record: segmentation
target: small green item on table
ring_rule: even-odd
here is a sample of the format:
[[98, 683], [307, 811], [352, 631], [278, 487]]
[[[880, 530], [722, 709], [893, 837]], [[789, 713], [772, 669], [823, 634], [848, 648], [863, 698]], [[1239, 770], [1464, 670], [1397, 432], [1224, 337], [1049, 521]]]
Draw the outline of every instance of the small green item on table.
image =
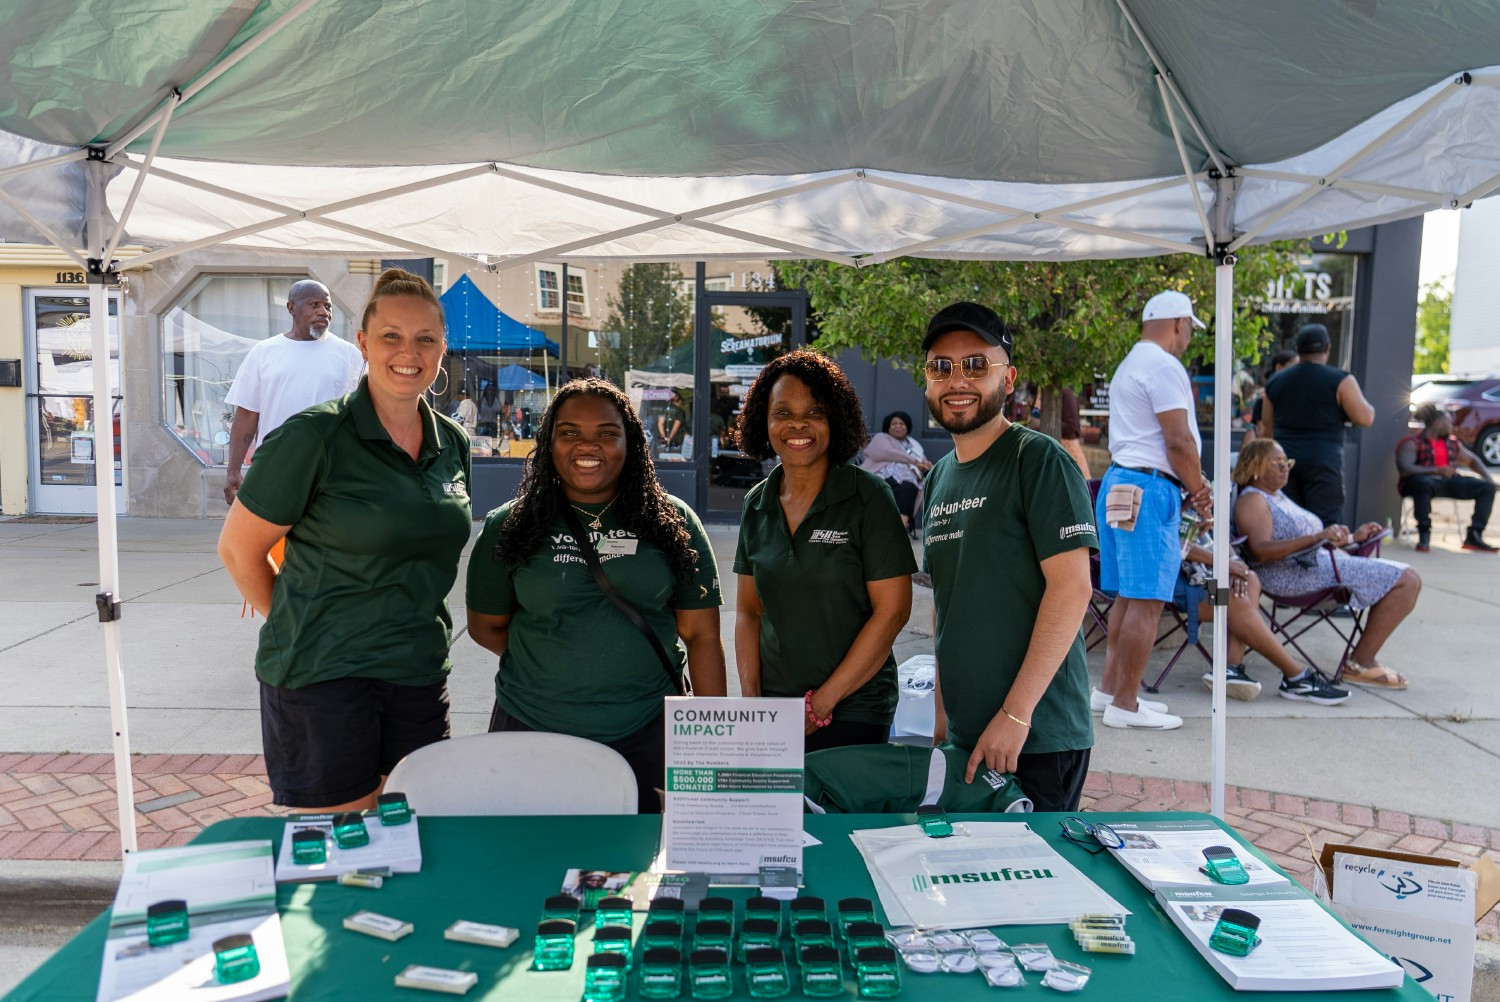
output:
[[699, 903], [697, 908], [698, 918], [700, 922], [706, 919], [729, 922], [732, 936], [734, 918], [734, 904], [732, 900], [726, 897], [712, 896], [703, 898]]
[[854, 961], [859, 995], [863, 998], [889, 999], [899, 996], [901, 989], [900, 973], [896, 958], [896, 951], [889, 946], [863, 948], [858, 952]]
[[368, 845], [370, 840], [363, 816], [358, 812], [345, 812], [333, 816], [333, 831], [334, 839], [339, 848], [347, 850]]
[[642, 933], [642, 943], [646, 948], [667, 947], [681, 949], [683, 940], [683, 930], [681, 921], [669, 919], [648, 917]]
[[732, 948], [733, 936], [732, 924], [724, 920], [699, 918], [694, 933], [694, 949], [721, 949], [728, 951]]
[[319, 828], [298, 828], [292, 832], [292, 862], [298, 865], [317, 865], [326, 862], [327, 858], [326, 832]]
[[815, 998], [841, 997], [844, 993], [843, 976], [840, 956], [837, 950], [831, 947], [808, 947], [800, 951], [801, 977], [801, 989], [805, 996]]
[[1222, 845], [1213, 845], [1203, 849], [1205, 864], [1200, 869], [1213, 880], [1218, 883], [1228, 885], [1241, 885], [1249, 882], [1249, 876], [1232, 848]]
[[148, 945], [154, 948], [168, 945], [187, 939], [189, 935], [189, 915], [186, 901], [177, 899], [171, 899], [156, 902], [148, 906], [146, 916], [146, 928]]
[[568, 970], [573, 962], [576, 923], [565, 919], [544, 920], [538, 924], [534, 941], [533, 964], [535, 970], [542, 971]]
[[750, 897], [746, 902], [745, 913], [747, 923], [751, 918], [775, 921], [778, 940], [782, 929], [782, 913], [781, 902], [777, 899], [765, 896]]
[[1245, 910], [1234, 908], [1225, 908], [1209, 938], [1209, 946], [1216, 951], [1230, 955], [1242, 957], [1247, 956], [1260, 942], [1257, 932], [1260, 922], [1259, 917]]
[[621, 955], [625, 958], [627, 971], [629, 969], [633, 945], [631, 928], [623, 926], [596, 926], [593, 938], [593, 954], [610, 953]]
[[641, 977], [639, 993], [642, 998], [653, 999], [675, 999], [680, 996], [682, 987], [682, 963], [680, 950], [670, 947], [657, 947], [644, 950], [641, 960]]
[[925, 804], [918, 807], [916, 812], [918, 823], [925, 835], [938, 839], [953, 835], [953, 827], [945, 812], [939, 805]]
[[743, 962], [748, 951], [752, 949], [778, 946], [780, 938], [779, 923], [775, 920], [767, 918], [747, 918], [743, 923], [741, 928], [737, 953], [739, 961]]
[[583, 998], [585, 1002], [623, 1002], [626, 994], [626, 984], [628, 965], [626, 956], [618, 953], [596, 953], [588, 958], [586, 966]]
[[733, 994], [733, 985], [728, 954], [724, 950], [706, 949], [693, 951], [688, 957], [689, 979], [692, 997], [702, 1000], [727, 998]]
[[859, 921], [849, 923], [845, 928], [845, 937], [851, 961], [857, 954], [858, 950], [866, 947], [883, 946], [887, 945], [883, 927], [878, 923], [871, 921]]
[[791, 987], [785, 956], [779, 948], [758, 948], [746, 952], [746, 977], [750, 995], [755, 998], [780, 998], [789, 994]]
[[573, 922], [575, 926], [579, 923], [581, 915], [581, 905], [579, 899], [570, 894], [559, 894], [546, 898], [543, 904], [541, 921], [562, 920]]
[[661, 918], [681, 922], [685, 912], [685, 907], [681, 898], [675, 897], [658, 897], [652, 899], [649, 905], [648, 914], [651, 918]]
[[794, 923], [792, 937], [797, 951], [810, 946], [834, 946], [834, 942], [831, 925], [826, 919], [806, 918]]
[[845, 934], [845, 929], [850, 923], [860, 921], [874, 922], [876, 918], [873, 904], [870, 899], [861, 897], [842, 898], [837, 904], [837, 916], [841, 934]]
[[596, 906], [595, 921], [596, 926], [623, 926], [629, 928], [633, 928], [633, 901], [628, 897], [610, 896], [601, 899]]
[[261, 965], [251, 935], [241, 933], [222, 937], [213, 943], [216, 980], [221, 984], [232, 984], [252, 979], [260, 973]]
[[408, 823], [412, 816], [406, 794], [398, 792], [386, 792], [380, 794], [377, 799], [377, 812], [380, 820], [384, 826], [395, 826]]
[[789, 905], [790, 919], [793, 924], [800, 920], [807, 919], [821, 919], [826, 920], [828, 916], [826, 904], [823, 898], [810, 895], [800, 895], [790, 901]]

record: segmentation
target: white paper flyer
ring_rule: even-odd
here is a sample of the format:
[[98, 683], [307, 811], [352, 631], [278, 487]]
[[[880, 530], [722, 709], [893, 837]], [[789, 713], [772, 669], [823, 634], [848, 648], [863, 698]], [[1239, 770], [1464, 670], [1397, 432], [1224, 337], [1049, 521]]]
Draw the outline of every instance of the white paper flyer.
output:
[[[266, 840], [205, 844], [128, 854], [106, 934], [97, 1002], [172, 1002], [179, 999], [218, 1002], [282, 998], [288, 991], [290, 975], [277, 908], [271, 842]], [[250, 933], [262, 968], [257, 976], [243, 982], [223, 986], [215, 980], [213, 943], [227, 935]], [[189, 938], [165, 946], [150, 947], [146, 932], [146, 910], [157, 901], [185, 900], [189, 914]]]
[[669, 870], [716, 874], [755, 874], [765, 867], [802, 869], [803, 827], [803, 701], [789, 698], [727, 698], [670, 697], [665, 700], [667, 785], [664, 818], [664, 865]]
[[1124, 845], [1112, 853], [1140, 882], [1153, 891], [1161, 887], [1221, 887], [1201, 870], [1205, 860], [1203, 849], [1216, 845], [1227, 846], [1234, 850], [1249, 880], [1249, 885], [1288, 884], [1289, 879], [1242, 847], [1220, 827], [1206, 820], [1186, 819], [1166, 821], [1129, 821], [1109, 824], [1124, 841]]
[[[419, 873], [422, 863], [418, 819], [414, 811], [410, 820], [404, 824], [387, 826], [372, 812], [364, 817], [369, 843], [349, 850], [338, 847], [333, 838], [333, 814], [296, 815], [287, 820], [276, 865], [276, 880], [283, 883], [303, 881], [336, 879], [340, 874], [356, 870], [387, 868], [393, 873]], [[298, 864], [292, 860], [292, 833], [302, 829], [317, 829], [325, 834], [326, 862], [315, 864]]]

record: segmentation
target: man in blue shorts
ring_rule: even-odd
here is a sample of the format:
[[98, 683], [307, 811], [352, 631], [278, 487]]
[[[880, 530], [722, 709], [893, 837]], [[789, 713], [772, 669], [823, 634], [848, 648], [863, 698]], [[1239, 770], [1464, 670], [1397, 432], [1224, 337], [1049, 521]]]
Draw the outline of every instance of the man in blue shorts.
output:
[[[1182, 726], [1181, 718], [1168, 712], [1165, 704], [1136, 697], [1156, 635], [1163, 604], [1172, 600], [1181, 559], [1179, 528], [1185, 499], [1205, 518], [1211, 517], [1211, 490], [1201, 470], [1201, 441], [1196, 423], [1191, 383], [1180, 360], [1196, 327], [1203, 328], [1186, 294], [1167, 290], [1151, 298], [1144, 308], [1142, 336], [1117, 369], [1110, 383], [1109, 443], [1113, 460], [1102, 481], [1096, 505], [1100, 550], [1100, 588], [1119, 595], [1109, 614], [1106, 667], [1099, 687], [1091, 692], [1091, 707], [1109, 727], [1169, 730]], [[1135, 515], [1109, 523], [1109, 498], [1114, 490], [1116, 515]], [[1139, 490], [1138, 508], [1130, 498]]]

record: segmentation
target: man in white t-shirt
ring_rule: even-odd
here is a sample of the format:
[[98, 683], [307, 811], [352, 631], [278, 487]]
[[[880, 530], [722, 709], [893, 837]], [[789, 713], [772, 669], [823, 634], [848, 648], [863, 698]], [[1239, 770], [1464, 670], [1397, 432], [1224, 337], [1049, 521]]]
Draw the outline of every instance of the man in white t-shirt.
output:
[[[1144, 308], [1142, 336], [1116, 370], [1110, 382], [1109, 444], [1113, 460], [1103, 479], [1095, 507], [1100, 543], [1100, 589], [1119, 595], [1109, 613], [1106, 667], [1099, 688], [1091, 691], [1091, 705], [1107, 727], [1170, 730], [1181, 726], [1181, 718], [1166, 712], [1167, 704], [1136, 698], [1146, 663], [1155, 641], [1163, 603], [1172, 601], [1181, 562], [1179, 530], [1184, 502], [1189, 502], [1205, 519], [1211, 516], [1211, 491], [1201, 467], [1201, 444], [1190, 381], [1180, 359], [1195, 329], [1206, 326], [1194, 314], [1191, 300], [1181, 292], [1165, 291], [1151, 298]], [[1117, 495], [1141, 493], [1133, 527], [1108, 522], [1108, 496], [1118, 487]]]
[[296, 282], [287, 293], [287, 309], [292, 319], [290, 331], [266, 339], [253, 346], [243, 362], [226, 397], [226, 404], [235, 408], [231, 429], [224, 498], [232, 505], [243, 478], [242, 467], [249, 452], [291, 416], [307, 408], [354, 391], [363, 373], [364, 361], [359, 349], [348, 341], [327, 334], [333, 308], [330, 291], [318, 281], [304, 280]]

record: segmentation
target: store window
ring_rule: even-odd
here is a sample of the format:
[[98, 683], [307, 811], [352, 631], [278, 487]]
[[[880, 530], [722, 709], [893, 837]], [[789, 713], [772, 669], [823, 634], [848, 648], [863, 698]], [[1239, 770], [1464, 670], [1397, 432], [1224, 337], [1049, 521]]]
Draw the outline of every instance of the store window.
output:
[[[562, 271], [560, 267], [548, 265], [537, 265], [537, 302], [539, 311], [561, 311], [560, 301], [562, 284]], [[572, 271], [567, 277], [567, 289], [566, 296], [569, 314], [577, 316], [589, 315], [584, 275]]]
[[[206, 465], [222, 465], [226, 460], [233, 413], [224, 400], [243, 361], [253, 344], [289, 330], [290, 319], [286, 307], [286, 290], [306, 275], [234, 275], [212, 274], [200, 276], [162, 318], [163, 382], [163, 422], [194, 455]], [[351, 320], [336, 304], [328, 335], [353, 340]]]

